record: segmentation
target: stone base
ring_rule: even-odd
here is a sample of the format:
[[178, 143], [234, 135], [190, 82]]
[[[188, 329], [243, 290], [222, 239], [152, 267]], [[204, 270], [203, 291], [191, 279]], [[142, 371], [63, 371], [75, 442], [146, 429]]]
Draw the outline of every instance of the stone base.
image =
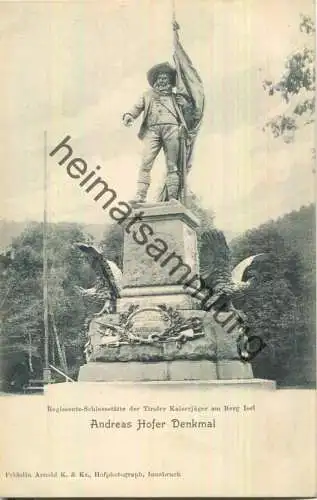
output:
[[253, 377], [252, 364], [236, 360], [217, 360], [217, 365], [218, 379], [222, 380], [241, 379], [252, 379]]
[[168, 307], [172, 307], [179, 310], [196, 309], [200, 309], [200, 301], [192, 297], [188, 294], [183, 293], [173, 294], [156, 295], [152, 294], [146, 294], [142, 295], [142, 290], [141, 288], [135, 296], [129, 297], [130, 296], [123, 297], [117, 300], [117, 313], [127, 312], [127, 311], [131, 305], [136, 305], [141, 308], [158, 306], [163, 304]]
[[146, 363], [142, 362], [91, 362], [81, 367], [79, 372], [78, 381], [83, 382], [88, 382], [145, 381], [193, 381], [202, 380], [206, 381], [229, 380], [253, 380], [252, 368], [250, 364], [235, 360], [231, 361], [221, 361], [217, 362], [206, 360], [194, 361], [181, 360], [177, 361], [166, 361]]
[[[108, 342], [113, 339], [112, 332], [119, 328], [125, 328], [120, 318], [121, 314], [105, 314], [92, 320], [89, 328], [90, 350], [87, 360], [89, 363], [138, 362], [150, 364], [160, 362], [184, 361], [197, 362], [218, 362], [219, 378], [247, 378], [252, 375], [245, 376], [245, 363], [241, 361], [238, 351], [237, 344], [240, 334], [240, 324], [236, 318], [232, 316], [232, 311], [219, 313], [215, 321], [215, 313], [192, 309], [178, 311], [181, 318], [185, 321], [195, 318], [202, 322], [202, 336], [179, 343], [175, 340], [159, 343], [133, 343], [126, 345], [113, 346], [109, 347]], [[139, 310], [127, 317], [141, 318], [138, 324], [134, 323], [134, 332], [138, 334], [138, 329], [147, 328], [146, 335], [157, 328], [165, 329], [167, 324], [162, 319], [161, 313], [149, 307]], [[227, 322], [228, 317], [230, 321], [223, 327], [219, 323]]]

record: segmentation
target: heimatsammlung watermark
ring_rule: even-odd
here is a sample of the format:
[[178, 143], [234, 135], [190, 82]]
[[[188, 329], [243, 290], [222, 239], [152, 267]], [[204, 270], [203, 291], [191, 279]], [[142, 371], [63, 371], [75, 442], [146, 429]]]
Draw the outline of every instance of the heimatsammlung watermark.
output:
[[[73, 149], [70, 144], [71, 136], [67, 135], [49, 154], [52, 158], [58, 153], [59, 157], [58, 165], [66, 165], [66, 172], [72, 179], [80, 181], [79, 186], [83, 188], [86, 193], [92, 193], [94, 201], [99, 202], [103, 210], [107, 210], [110, 217], [124, 228], [125, 232], [130, 235], [136, 243], [144, 247], [147, 254], [162, 268], [168, 267], [169, 276], [179, 274], [178, 284], [182, 284], [191, 296], [200, 300], [202, 309], [208, 312], [217, 303], [217, 307], [213, 311], [215, 321], [219, 324], [229, 333], [244, 321], [236, 310], [232, 310], [225, 318], [219, 314], [226, 301], [224, 297], [215, 297], [212, 290], [205, 286], [203, 279], [198, 275], [193, 273], [191, 267], [183, 261], [182, 257], [175, 252], [170, 252], [166, 241], [161, 238], [157, 238], [151, 225], [142, 221], [144, 214], [142, 210], [138, 212], [126, 201], [118, 200], [117, 192], [112, 188], [108, 184], [98, 173], [102, 167], [97, 164], [94, 169], [90, 170], [85, 159], [73, 155]], [[259, 336], [244, 336], [244, 341], [238, 350], [241, 358], [249, 361], [267, 346]], [[140, 225], [132, 229], [136, 222]]]

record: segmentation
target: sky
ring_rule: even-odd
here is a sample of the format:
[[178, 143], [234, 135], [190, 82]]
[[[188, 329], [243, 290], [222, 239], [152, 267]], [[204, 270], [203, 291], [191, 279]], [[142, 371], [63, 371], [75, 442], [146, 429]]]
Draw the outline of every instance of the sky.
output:
[[[122, 125], [122, 116], [148, 87], [145, 72], [157, 62], [172, 61], [171, 0], [103, 0], [105, 1], [16, 2], [0, 3], [0, 57], [3, 62], [1, 71], [0, 158], [2, 170], [1, 185], [1, 217], [13, 220], [38, 220], [42, 219], [43, 197], [44, 132], [47, 131], [49, 152], [66, 136], [70, 135], [74, 156], [83, 158], [91, 170], [97, 165], [101, 166], [100, 174], [118, 194], [118, 199], [128, 201], [134, 196], [142, 146], [137, 136], [139, 122], [129, 129]], [[206, 102], [205, 116], [197, 141], [193, 166], [188, 181], [191, 190], [201, 197], [204, 206], [214, 211], [216, 225], [225, 231], [238, 233], [281, 215], [313, 201], [315, 181], [311, 156], [313, 126], [307, 126], [298, 131], [294, 142], [287, 144], [263, 132], [262, 128], [268, 118], [282, 112], [286, 106], [278, 97], [268, 97], [261, 84], [265, 78], [276, 78], [281, 74], [286, 56], [304, 45], [305, 37], [298, 29], [300, 13], [313, 14], [313, 2], [307, 0], [175, 0], [177, 20], [181, 27], [180, 38], [204, 83]], [[107, 213], [71, 179], [54, 158], [49, 158], [49, 221], [109, 222]], [[154, 198], [166, 172], [162, 154], [153, 167], [150, 200]]]

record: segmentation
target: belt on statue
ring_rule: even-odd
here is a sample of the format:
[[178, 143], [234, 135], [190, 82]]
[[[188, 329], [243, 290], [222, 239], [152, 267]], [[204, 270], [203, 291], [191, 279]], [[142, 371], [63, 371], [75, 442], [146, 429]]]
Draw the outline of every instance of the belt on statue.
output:
[[149, 127], [152, 127], [164, 125], [172, 125], [177, 127], [181, 126], [177, 123], [173, 123], [165, 122], [161, 122], [163, 123], [159, 123], [149, 124]]

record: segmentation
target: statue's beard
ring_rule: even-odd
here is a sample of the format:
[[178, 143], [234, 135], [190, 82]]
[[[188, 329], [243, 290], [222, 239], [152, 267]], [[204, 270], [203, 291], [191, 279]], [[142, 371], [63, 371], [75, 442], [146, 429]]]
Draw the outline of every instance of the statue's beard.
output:
[[154, 84], [154, 88], [158, 91], [160, 92], [164, 92], [168, 93], [172, 92], [172, 86], [170, 82], [162, 83], [157, 82]]

